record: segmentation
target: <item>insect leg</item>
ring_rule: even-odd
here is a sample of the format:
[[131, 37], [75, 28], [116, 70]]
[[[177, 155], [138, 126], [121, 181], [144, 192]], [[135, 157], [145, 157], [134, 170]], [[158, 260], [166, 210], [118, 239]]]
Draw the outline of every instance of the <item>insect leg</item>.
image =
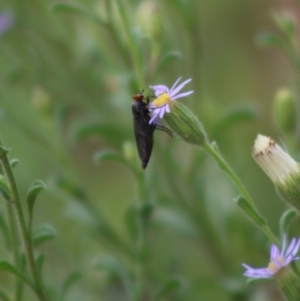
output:
[[156, 123], [155, 128], [162, 131], [163, 131], [167, 133], [172, 137], [173, 137], [173, 132], [169, 129], [161, 125], [157, 125]]

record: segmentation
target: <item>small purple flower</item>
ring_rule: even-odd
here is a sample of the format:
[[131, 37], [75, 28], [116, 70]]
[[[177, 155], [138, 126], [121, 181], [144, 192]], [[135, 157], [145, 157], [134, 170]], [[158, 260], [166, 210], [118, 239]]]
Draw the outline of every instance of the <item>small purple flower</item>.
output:
[[150, 109], [154, 109], [153, 112], [152, 119], [151, 117], [150, 123], [158, 123], [157, 119], [159, 118], [163, 118], [164, 114], [166, 113], [170, 113], [170, 107], [169, 105], [170, 101], [173, 101], [179, 98], [181, 98], [189, 95], [193, 93], [195, 91], [190, 91], [178, 94], [179, 91], [188, 83], [193, 79], [189, 79], [184, 82], [177, 87], [176, 86], [179, 81], [180, 81], [181, 77], [177, 79], [177, 80], [174, 84], [171, 89], [164, 85], [149, 86], [154, 91], [156, 98], [150, 105], [149, 107]]
[[14, 20], [13, 16], [9, 13], [3, 13], [1, 14], [0, 15], [0, 35], [4, 34], [7, 31], [13, 26]]
[[295, 255], [298, 253], [300, 246], [300, 237], [297, 241], [295, 237], [292, 239], [290, 244], [286, 250], [286, 235], [284, 235], [283, 240], [282, 248], [281, 253], [276, 245], [272, 244], [270, 258], [270, 262], [267, 268], [253, 268], [244, 263], [242, 264], [246, 269], [244, 275], [253, 278], [270, 278], [274, 276], [280, 269], [290, 264], [291, 262], [300, 259]]

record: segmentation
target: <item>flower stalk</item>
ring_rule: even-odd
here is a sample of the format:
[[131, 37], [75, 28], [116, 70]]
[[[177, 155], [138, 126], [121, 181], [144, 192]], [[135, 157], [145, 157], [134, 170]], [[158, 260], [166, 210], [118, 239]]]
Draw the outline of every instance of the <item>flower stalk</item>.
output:
[[[218, 165], [220, 169], [227, 173], [228, 175], [233, 181], [241, 193], [242, 195], [248, 203], [253, 209], [254, 213], [255, 211], [258, 217], [260, 215], [259, 214], [254, 202], [251, 197], [247, 190], [240, 180], [228, 164], [218, 152], [207, 142], [203, 143], [203, 147], [208, 154], [215, 160]], [[259, 225], [270, 241], [274, 243], [278, 243], [279, 242], [265, 222], [264, 224]], [[243, 210], [256, 225], [256, 220], [253, 219], [252, 215], [248, 215], [248, 211]]]
[[10, 185], [12, 197], [11, 200], [12, 204], [15, 208], [16, 218], [19, 224], [20, 234], [23, 244], [25, 251], [28, 264], [31, 271], [32, 275], [35, 285], [35, 292], [40, 301], [47, 301], [47, 298], [44, 292], [44, 289], [42, 284], [41, 279], [38, 274], [38, 271], [34, 257], [32, 246], [32, 241], [31, 243], [29, 232], [26, 223], [22, 205], [17, 186], [11, 167], [10, 163], [7, 156], [8, 150], [1, 145], [0, 148], [0, 160], [5, 173], [7, 178]]
[[170, 89], [167, 86], [163, 85], [150, 86], [154, 91], [156, 98], [149, 106], [149, 108], [154, 110], [152, 116], [150, 123], [160, 124], [159, 118], [164, 118], [172, 130], [182, 139], [186, 142], [194, 145], [201, 146], [217, 163], [220, 168], [229, 175], [234, 182], [244, 198], [244, 199], [237, 202], [240, 207], [248, 216], [253, 222], [261, 228], [270, 240], [271, 242], [276, 243], [278, 242], [276, 238], [264, 220], [259, 214], [254, 202], [245, 187], [237, 176], [222, 157], [219, 152], [213, 144], [210, 144], [204, 129], [202, 125], [193, 113], [180, 103], [175, 100], [189, 95], [193, 93], [193, 91], [185, 92], [178, 94], [185, 85], [191, 81], [190, 78], [177, 86], [181, 78], [181, 76]]

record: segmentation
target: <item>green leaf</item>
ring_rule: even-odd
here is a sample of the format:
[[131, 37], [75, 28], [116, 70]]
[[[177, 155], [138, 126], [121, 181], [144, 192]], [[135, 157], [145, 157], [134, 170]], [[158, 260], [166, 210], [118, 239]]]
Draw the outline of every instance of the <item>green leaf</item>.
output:
[[45, 189], [45, 186], [43, 182], [41, 181], [35, 181], [29, 190], [27, 194], [26, 200], [28, 207], [30, 215], [32, 215], [32, 213], [35, 202], [37, 196], [40, 191]]
[[6, 156], [10, 151], [10, 150], [11, 149], [7, 148], [1, 144], [0, 147], [0, 157]]
[[0, 289], [0, 300], [7, 301], [12, 301], [12, 300], [5, 292]]
[[267, 32], [261, 32], [256, 35], [255, 40], [256, 44], [260, 47], [277, 47], [281, 49], [285, 49], [285, 43], [283, 39], [276, 34], [275, 33]]
[[7, 181], [6, 177], [5, 177], [2, 175], [0, 175], [0, 192], [5, 200], [10, 201], [11, 201], [11, 193], [9, 185]]
[[288, 228], [291, 221], [294, 216], [297, 215], [297, 211], [296, 210], [292, 208], [285, 211], [282, 215], [280, 219], [280, 222], [279, 227], [281, 236], [282, 238], [284, 234], [288, 232]]
[[71, 196], [78, 200], [82, 201], [86, 201], [87, 200], [87, 196], [84, 190], [79, 187], [78, 186], [76, 183], [71, 182], [68, 178], [64, 177], [56, 177], [54, 180], [55, 185], [67, 193]]
[[68, 292], [74, 284], [77, 281], [81, 278], [81, 274], [78, 272], [73, 272], [68, 276], [63, 285], [62, 291], [61, 294], [60, 301], [62, 301], [65, 297]]
[[52, 5], [50, 9], [51, 11], [55, 13], [59, 12], [63, 12], [76, 13], [87, 17], [93, 19], [103, 25], [105, 25], [105, 22], [97, 15], [92, 12], [85, 9], [81, 7], [69, 4], [63, 3], [57, 3], [53, 5]]
[[287, 36], [287, 37], [292, 38], [295, 32], [295, 23], [292, 17], [291, 17], [287, 14], [276, 12], [275, 11], [272, 15], [274, 21], [280, 31]]
[[137, 218], [138, 207], [137, 204], [134, 204], [130, 206], [126, 212], [125, 217], [125, 222], [129, 233], [132, 239], [135, 240], [138, 236], [139, 231], [139, 227], [138, 223]]
[[166, 68], [166, 66], [172, 62], [181, 58], [181, 53], [173, 51], [165, 55], [158, 64], [158, 65], [155, 72], [154, 78], [155, 78], [159, 75], [162, 70]]
[[98, 260], [95, 265], [96, 268], [101, 269], [107, 270], [117, 276], [121, 281], [124, 286], [125, 289], [129, 300], [133, 300], [133, 294], [135, 290], [134, 284], [130, 276], [129, 272], [118, 260], [113, 257], [109, 256], [104, 256]]
[[33, 238], [32, 238], [34, 246], [38, 246], [47, 241], [56, 237], [56, 233], [55, 229], [48, 225], [44, 225], [38, 228], [33, 231]]
[[229, 129], [231, 127], [246, 121], [252, 121], [256, 119], [257, 115], [257, 113], [255, 109], [248, 107], [243, 107], [245, 108], [240, 108], [229, 111], [222, 119], [222, 120], [217, 123], [214, 130], [213, 131], [212, 137], [217, 137], [223, 134], [225, 130]]
[[147, 227], [150, 219], [154, 210], [154, 205], [151, 203], [146, 203], [141, 205], [137, 204], [134, 204], [126, 211], [125, 220], [128, 231], [131, 237], [132, 237], [134, 241], [138, 236], [139, 231], [139, 227], [142, 226], [145, 230]]
[[103, 138], [109, 142], [109, 143], [118, 148], [121, 146], [120, 141], [123, 141], [125, 136], [127, 136], [127, 132], [121, 127], [116, 123], [117, 124], [109, 124], [105, 123], [101, 124], [99, 123], [87, 124], [85, 120], [84, 123], [78, 126], [74, 129], [73, 128], [73, 132], [72, 136], [75, 141], [80, 141], [86, 138], [93, 136]]
[[108, 161], [114, 161], [120, 163], [121, 163], [128, 167], [133, 171], [135, 172], [135, 170], [131, 164], [121, 155], [110, 151], [106, 151], [104, 150], [99, 152], [94, 155], [94, 161], [98, 163], [102, 163]]
[[45, 255], [43, 254], [39, 254], [36, 260], [37, 268], [38, 268], [38, 272], [40, 276], [43, 275], [43, 266], [45, 259]]
[[166, 225], [175, 230], [187, 236], [195, 238], [197, 235], [197, 230], [194, 224], [187, 215], [180, 211], [172, 208], [167, 208], [159, 207], [155, 210], [155, 214], [153, 216], [153, 221], [154, 221], [158, 223]]
[[139, 211], [142, 224], [142, 226], [145, 228], [143, 229], [147, 228], [147, 226], [154, 210], [154, 205], [151, 203], [147, 202], [147, 203], [142, 204]]
[[179, 280], [177, 279], [169, 279], [164, 283], [162, 287], [154, 298], [155, 301], [157, 301], [161, 300], [167, 296], [169, 294], [178, 288], [181, 284]]
[[220, 155], [221, 155], [219, 148], [216, 142], [214, 141], [210, 143], [211, 147], [215, 150], [214, 151]]
[[247, 282], [249, 284], [253, 284], [267, 282], [273, 281], [273, 278], [250, 278], [252, 279], [248, 279]]
[[6, 261], [0, 261], [0, 271], [6, 271], [16, 276], [22, 280], [27, 284], [34, 289], [34, 287], [32, 283], [23, 275], [16, 269], [13, 265]]
[[[6, 222], [6, 220], [3, 215], [1, 211], [0, 214], [0, 228], [2, 232], [4, 237], [5, 237], [5, 241], [7, 246], [10, 246], [11, 241], [10, 240], [10, 232], [8, 228], [8, 226]], [[12, 209], [11, 207], [10, 209]]]
[[19, 160], [17, 159], [12, 159], [11, 161], [10, 159], [10, 164], [13, 169], [19, 162]]
[[252, 221], [260, 227], [262, 227], [266, 225], [266, 222], [263, 217], [261, 217], [258, 213], [249, 203], [244, 197], [240, 196], [235, 200], [238, 205], [248, 216]]

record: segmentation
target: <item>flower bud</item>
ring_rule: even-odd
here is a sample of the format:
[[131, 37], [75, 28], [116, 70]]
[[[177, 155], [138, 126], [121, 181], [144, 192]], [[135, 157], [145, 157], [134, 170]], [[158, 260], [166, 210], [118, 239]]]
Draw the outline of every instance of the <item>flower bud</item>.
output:
[[207, 138], [206, 134], [202, 125], [198, 120], [182, 103], [175, 101], [169, 103], [171, 110], [171, 114], [164, 114], [164, 118], [172, 130], [181, 138], [186, 142], [192, 144], [202, 146], [206, 141], [207, 143]]
[[275, 121], [276, 124], [281, 131], [285, 133], [293, 133], [296, 127], [296, 107], [293, 95], [292, 95], [291, 91], [285, 88], [280, 88], [277, 92], [274, 99], [273, 108], [273, 114]]
[[298, 163], [284, 151], [280, 146], [275, 143], [275, 141], [268, 137], [260, 135], [258, 135], [255, 141], [253, 149], [253, 157], [275, 184], [276, 190], [280, 197], [289, 204], [294, 206], [300, 210], [300, 167]]

